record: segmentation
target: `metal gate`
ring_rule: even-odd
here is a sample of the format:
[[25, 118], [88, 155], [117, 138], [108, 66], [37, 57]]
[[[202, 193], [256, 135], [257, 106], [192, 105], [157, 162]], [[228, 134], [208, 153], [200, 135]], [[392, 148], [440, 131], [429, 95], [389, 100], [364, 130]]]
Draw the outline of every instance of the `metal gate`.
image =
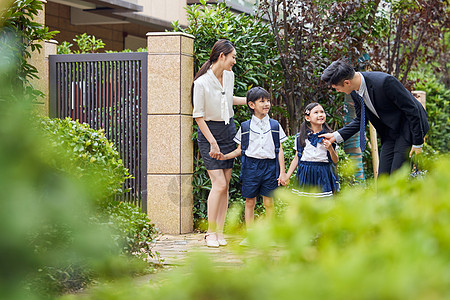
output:
[[132, 202], [139, 206], [146, 213], [146, 202], [147, 186], [146, 174], [147, 158], [147, 52], [139, 53], [116, 53], [53, 55], [49, 56], [50, 82], [50, 117], [64, 118], [69, 117], [82, 123], [86, 123], [95, 129], [103, 129], [107, 138], [115, 144], [125, 165], [134, 178], [126, 180], [124, 188], [131, 190], [123, 195], [124, 200]]

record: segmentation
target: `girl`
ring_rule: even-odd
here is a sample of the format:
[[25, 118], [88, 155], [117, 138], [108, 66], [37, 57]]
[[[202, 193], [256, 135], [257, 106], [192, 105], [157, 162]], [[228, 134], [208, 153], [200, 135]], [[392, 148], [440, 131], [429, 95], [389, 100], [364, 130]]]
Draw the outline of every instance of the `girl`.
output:
[[315, 187], [320, 189], [321, 193], [309, 193], [301, 192], [302, 195], [316, 196], [317, 197], [331, 196], [335, 189], [335, 179], [332, 170], [332, 163], [336, 164], [339, 160], [335, 149], [335, 145], [325, 139], [317, 137], [320, 135], [332, 131], [326, 123], [326, 115], [323, 108], [320, 104], [313, 102], [306, 106], [304, 114], [305, 120], [302, 124], [298, 135], [295, 144], [296, 155], [283, 179], [286, 182], [290, 177], [298, 166], [297, 176], [299, 188]]
[[200, 153], [202, 157], [212, 184], [212, 187], [207, 200], [208, 230], [205, 236], [206, 245], [210, 247], [217, 247], [228, 244], [223, 235], [223, 230], [228, 204], [228, 191], [234, 159], [224, 160], [218, 160], [222, 155], [233, 151], [236, 147], [233, 139], [236, 133], [236, 129], [233, 117], [233, 104], [246, 105], [246, 97], [233, 97], [234, 79], [233, 66], [236, 62], [236, 49], [230, 41], [222, 39], [215, 43], [211, 51], [210, 57], [202, 66], [196, 75], [192, 86], [193, 116], [199, 128], [197, 139]]

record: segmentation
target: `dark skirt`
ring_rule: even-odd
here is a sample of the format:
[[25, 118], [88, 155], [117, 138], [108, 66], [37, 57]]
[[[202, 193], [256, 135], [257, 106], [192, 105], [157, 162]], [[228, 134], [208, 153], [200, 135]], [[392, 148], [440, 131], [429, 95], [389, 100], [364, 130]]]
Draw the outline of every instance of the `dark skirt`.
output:
[[[236, 144], [233, 140], [236, 134], [236, 127], [233, 118], [231, 118], [229, 124], [225, 124], [225, 122], [221, 121], [206, 121], [207, 126], [216, 140], [219, 146], [221, 153], [226, 154], [230, 153], [236, 149]], [[209, 154], [210, 150], [210, 144], [203, 134], [199, 128], [197, 139], [199, 150], [204, 162], [205, 166], [207, 170], [222, 169], [229, 169], [233, 168], [234, 159], [226, 160], [218, 160], [211, 158]]]
[[300, 188], [310, 188], [315, 187], [319, 189], [323, 193], [335, 192], [335, 179], [331, 167], [331, 163], [322, 162], [318, 162], [300, 161], [297, 172], [298, 184]]

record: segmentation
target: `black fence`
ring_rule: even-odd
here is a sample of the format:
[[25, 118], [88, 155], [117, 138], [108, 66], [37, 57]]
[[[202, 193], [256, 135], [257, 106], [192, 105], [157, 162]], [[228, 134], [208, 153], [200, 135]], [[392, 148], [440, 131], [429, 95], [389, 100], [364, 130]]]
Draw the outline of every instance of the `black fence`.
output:
[[146, 213], [146, 201], [140, 201], [146, 199], [147, 189], [146, 175], [147, 151], [147, 52], [140, 53], [116, 53], [53, 55], [49, 56], [50, 82], [50, 117], [64, 118], [69, 117], [82, 123], [86, 123], [95, 129], [103, 129], [107, 138], [115, 144], [125, 165], [134, 178], [126, 180], [124, 188], [130, 190], [123, 195], [123, 200], [132, 202], [140, 206], [142, 210]]

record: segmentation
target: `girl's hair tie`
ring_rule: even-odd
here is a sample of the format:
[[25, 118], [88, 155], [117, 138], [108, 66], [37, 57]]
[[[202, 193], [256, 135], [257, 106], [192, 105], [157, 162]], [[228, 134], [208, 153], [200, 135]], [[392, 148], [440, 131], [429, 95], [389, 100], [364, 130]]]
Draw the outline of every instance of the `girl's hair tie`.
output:
[[309, 115], [310, 114], [310, 110], [308, 109], [306, 110], [305, 111], [305, 115]]

